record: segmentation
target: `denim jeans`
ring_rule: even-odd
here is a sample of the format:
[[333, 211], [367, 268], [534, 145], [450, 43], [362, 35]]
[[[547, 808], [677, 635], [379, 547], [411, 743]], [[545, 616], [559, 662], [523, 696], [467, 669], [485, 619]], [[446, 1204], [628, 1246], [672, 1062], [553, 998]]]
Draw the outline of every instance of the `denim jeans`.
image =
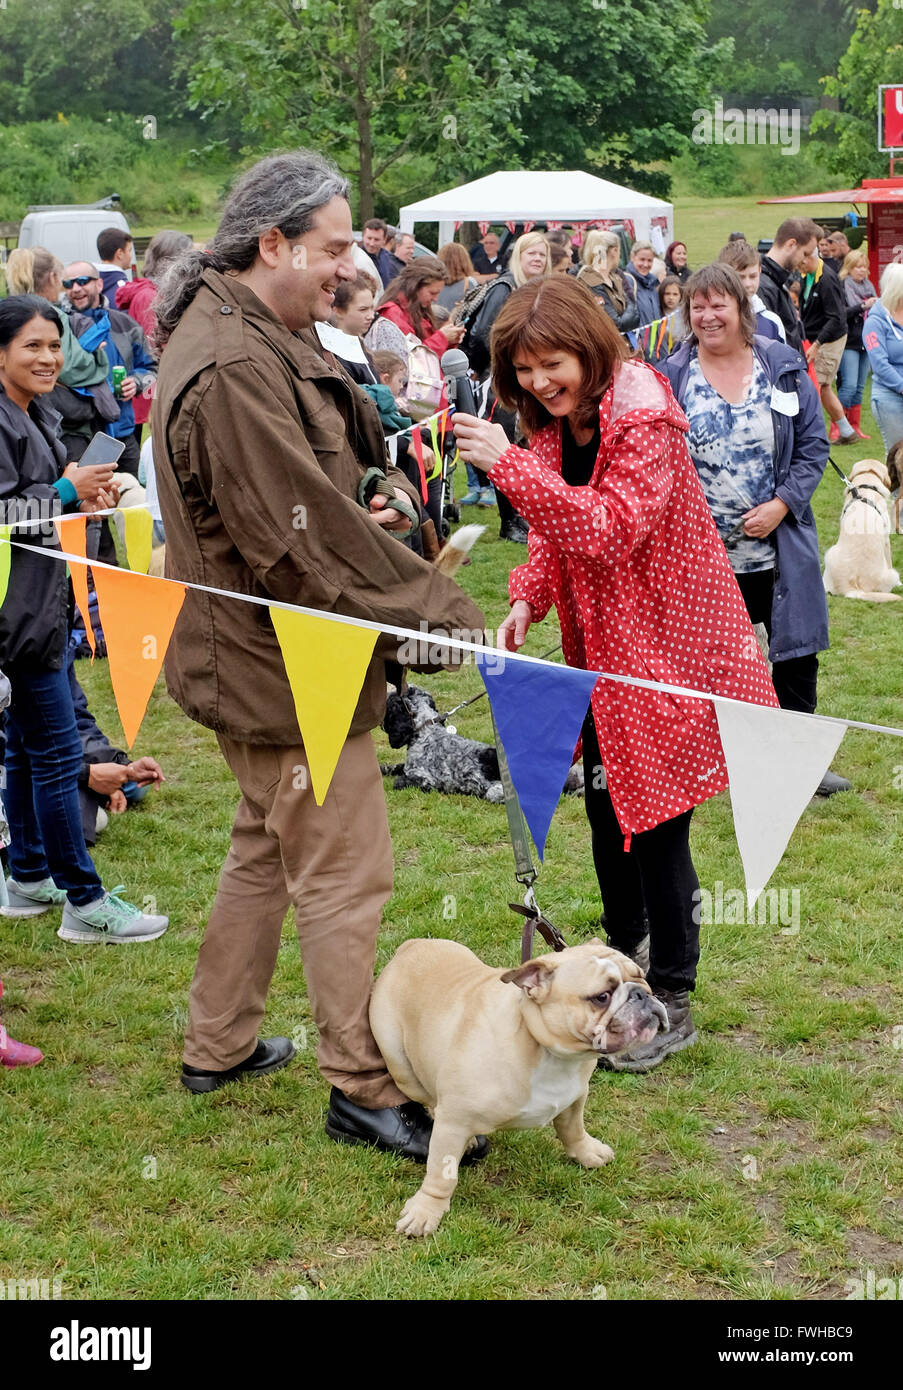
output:
[[77, 728], [66, 666], [61, 671], [10, 669], [12, 697], [7, 716], [6, 783], [4, 798], [11, 838], [8, 855], [11, 876], [22, 884], [52, 877], [57, 887], [65, 890], [72, 904], [80, 907], [102, 896], [103, 886], [85, 845], [77, 781], [82, 761], [82, 747]]
[[846, 348], [843, 353], [838, 373], [837, 393], [841, 403], [845, 410], [853, 406], [861, 404], [864, 387], [868, 376], [870, 365], [866, 349]]
[[871, 402], [872, 413], [879, 428], [886, 453], [903, 438], [903, 395], [882, 386], [873, 378]]

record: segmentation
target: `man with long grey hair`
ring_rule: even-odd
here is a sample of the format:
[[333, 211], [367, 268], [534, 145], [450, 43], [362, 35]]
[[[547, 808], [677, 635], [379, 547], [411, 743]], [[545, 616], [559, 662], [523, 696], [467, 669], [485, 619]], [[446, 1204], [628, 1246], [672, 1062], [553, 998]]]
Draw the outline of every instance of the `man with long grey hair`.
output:
[[[323, 352], [312, 326], [327, 319], [338, 283], [355, 277], [347, 184], [330, 163], [303, 150], [262, 159], [234, 187], [209, 250], [187, 252], [168, 270], [155, 306], [162, 362], [152, 421], [159, 495], [167, 539], [166, 574], [210, 587], [414, 629], [483, 628], [482, 615], [455, 584], [392, 538], [411, 524], [413, 488], [389, 466], [376, 407]], [[332, 1087], [326, 1132], [338, 1141], [371, 1144], [425, 1161], [431, 1124], [425, 1112], [395, 1087], [369, 1029], [368, 1007], [381, 911], [392, 888], [392, 855], [380, 773], [370, 733], [383, 717], [386, 685], [384, 659], [397, 653], [398, 640], [383, 639], [365, 675], [351, 725], [323, 805], [316, 806], [284, 663], [267, 607], [189, 590], [165, 661], [169, 690], [189, 716], [212, 729], [243, 794], [192, 985], [182, 1081], [193, 1092], [209, 1092], [237, 1077], [269, 1073], [288, 1063], [295, 1049], [287, 1037], [257, 1040], [286, 910], [293, 903], [313, 1016], [319, 1032], [318, 1065]], [[312, 648], [308, 659], [337, 692], [353, 678]]]

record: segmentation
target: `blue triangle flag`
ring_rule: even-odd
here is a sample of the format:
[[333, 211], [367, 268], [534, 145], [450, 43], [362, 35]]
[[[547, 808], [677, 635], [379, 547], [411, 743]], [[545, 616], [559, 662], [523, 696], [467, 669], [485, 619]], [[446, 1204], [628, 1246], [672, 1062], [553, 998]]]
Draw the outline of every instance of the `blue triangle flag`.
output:
[[491, 657], [478, 652], [475, 659], [482, 675], [518, 799], [541, 860], [550, 823], [560, 798], [597, 676], [594, 672], [552, 664], [539, 664]]

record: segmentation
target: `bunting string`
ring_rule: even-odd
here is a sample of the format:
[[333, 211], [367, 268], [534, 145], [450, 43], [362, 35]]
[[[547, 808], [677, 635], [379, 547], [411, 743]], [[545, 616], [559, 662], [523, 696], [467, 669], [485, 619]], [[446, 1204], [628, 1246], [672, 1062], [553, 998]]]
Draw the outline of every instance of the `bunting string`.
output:
[[[544, 668], [560, 669], [561, 664], [523, 653], [506, 651], [464, 639], [454, 638], [438, 631], [419, 630], [286, 603], [275, 599], [225, 590], [185, 580], [160, 577], [149, 582], [170, 584], [219, 597], [300, 614], [310, 617], [370, 630], [376, 633], [410, 639], [449, 651], [478, 654], [492, 658], [497, 670], [500, 661], [533, 664]], [[596, 678], [678, 696], [748, 709], [751, 703], [714, 693], [623, 674], [593, 671]], [[97, 560], [90, 560], [77, 554], [29, 545], [23, 541], [9, 540], [11, 546], [93, 569], [105, 569], [120, 575], [130, 572]], [[800, 720], [815, 720], [903, 738], [903, 729], [833, 716], [809, 714], [799, 711], [781, 711]], [[149, 581], [149, 576], [138, 575], [139, 580]], [[0, 534], [0, 548], [7, 543]], [[759, 706], [771, 710], [774, 706]]]

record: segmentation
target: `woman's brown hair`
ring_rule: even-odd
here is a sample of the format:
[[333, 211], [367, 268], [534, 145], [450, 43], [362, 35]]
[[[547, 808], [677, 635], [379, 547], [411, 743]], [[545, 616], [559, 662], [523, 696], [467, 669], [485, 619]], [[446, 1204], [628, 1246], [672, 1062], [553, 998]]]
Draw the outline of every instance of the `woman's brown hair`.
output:
[[417, 302], [417, 293], [424, 285], [437, 281], [447, 283], [447, 272], [441, 261], [431, 256], [425, 256], [413, 260], [388, 284], [379, 302], [379, 306], [395, 301], [405, 308], [418, 336], [422, 339], [437, 328], [430, 309], [424, 310]]
[[438, 258], [443, 264], [447, 273], [449, 283], [454, 283], [474, 275], [474, 268], [469, 254], [465, 247], [459, 243], [451, 242], [439, 248], [437, 254]]
[[520, 386], [514, 366], [524, 353], [545, 357], [551, 352], [570, 352], [580, 359], [583, 370], [577, 425], [595, 425], [600, 399], [610, 382], [616, 365], [628, 355], [625, 343], [596, 297], [573, 277], [561, 277], [532, 281], [512, 292], [496, 318], [491, 334], [492, 376], [497, 397], [508, 410], [517, 410], [526, 434], [531, 437], [554, 418], [533, 395]]
[[684, 285], [680, 308], [687, 331], [687, 339], [694, 344], [699, 343], [691, 329], [690, 309], [692, 298], [697, 294], [708, 300], [714, 293], [735, 299], [738, 307], [741, 336], [747, 346], [751, 346], [756, 332], [756, 316], [737, 271], [724, 262], [719, 261], [702, 267], [692, 274]]

